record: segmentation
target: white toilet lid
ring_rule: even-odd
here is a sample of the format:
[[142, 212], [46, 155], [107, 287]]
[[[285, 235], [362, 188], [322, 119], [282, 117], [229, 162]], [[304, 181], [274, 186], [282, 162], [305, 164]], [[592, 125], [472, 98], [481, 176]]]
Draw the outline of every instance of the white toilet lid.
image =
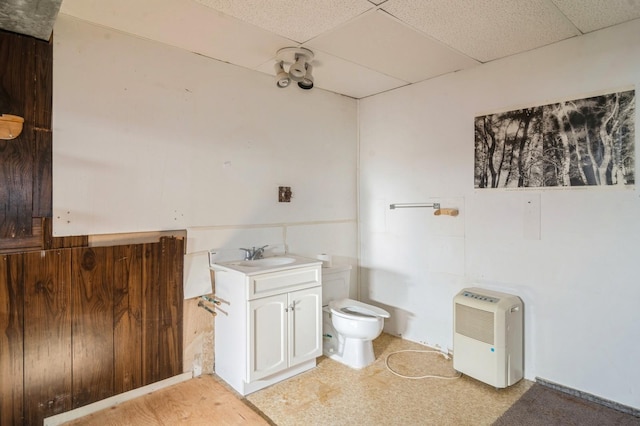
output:
[[378, 307], [374, 306], [350, 299], [338, 299], [340, 300], [331, 301], [329, 304], [331, 311], [339, 315], [349, 316], [353, 318], [389, 318], [390, 314], [385, 310]]

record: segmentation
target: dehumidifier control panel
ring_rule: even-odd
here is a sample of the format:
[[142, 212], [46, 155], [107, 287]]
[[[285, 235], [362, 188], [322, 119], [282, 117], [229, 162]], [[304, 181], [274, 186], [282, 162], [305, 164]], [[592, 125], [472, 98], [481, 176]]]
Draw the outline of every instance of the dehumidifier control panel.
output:
[[497, 303], [501, 300], [498, 298], [489, 296], [472, 292], [468, 291], [464, 291], [462, 294], [463, 296], [490, 303]]

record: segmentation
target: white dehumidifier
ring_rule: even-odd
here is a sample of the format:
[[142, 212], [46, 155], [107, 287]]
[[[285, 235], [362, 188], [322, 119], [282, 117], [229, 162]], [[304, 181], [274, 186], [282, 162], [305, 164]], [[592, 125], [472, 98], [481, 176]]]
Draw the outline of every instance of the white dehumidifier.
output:
[[454, 297], [453, 367], [457, 371], [498, 388], [504, 388], [514, 384], [523, 378], [523, 305], [521, 299], [514, 295], [478, 288], [465, 288]]

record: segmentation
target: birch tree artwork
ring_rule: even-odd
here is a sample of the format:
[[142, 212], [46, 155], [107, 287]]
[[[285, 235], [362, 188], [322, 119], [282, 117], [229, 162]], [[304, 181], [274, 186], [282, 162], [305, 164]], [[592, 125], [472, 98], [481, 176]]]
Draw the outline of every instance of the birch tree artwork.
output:
[[627, 186], [635, 184], [635, 91], [631, 90], [575, 100], [476, 117], [475, 122], [475, 188], [522, 188], [600, 186]]

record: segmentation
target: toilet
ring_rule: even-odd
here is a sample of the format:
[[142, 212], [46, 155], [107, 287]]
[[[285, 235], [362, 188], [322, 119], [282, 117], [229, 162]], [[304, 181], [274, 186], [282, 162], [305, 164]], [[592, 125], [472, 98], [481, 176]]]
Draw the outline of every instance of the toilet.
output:
[[372, 341], [379, 336], [382, 331], [385, 318], [389, 318], [390, 314], [383, 309], [348, 298], [350, 285], [351, 265], [322, 268], [323, 330], [323, 351], [324, 355], [355, 369], [360, 369], [370, 364], [375, 360]]

